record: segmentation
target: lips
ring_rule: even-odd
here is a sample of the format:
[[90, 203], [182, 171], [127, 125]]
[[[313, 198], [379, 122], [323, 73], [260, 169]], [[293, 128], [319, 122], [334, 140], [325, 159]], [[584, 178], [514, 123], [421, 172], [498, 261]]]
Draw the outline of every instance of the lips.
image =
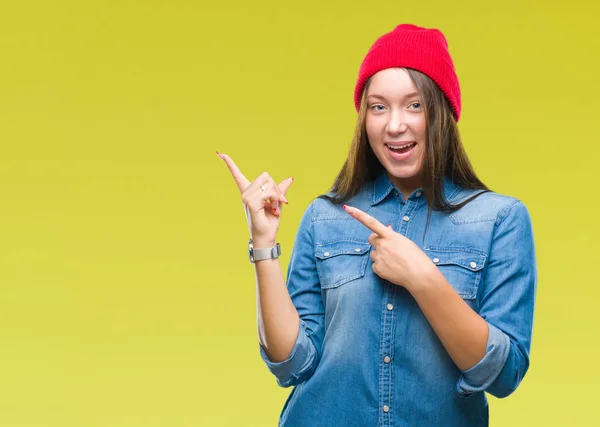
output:
[[[417, 144], [415, 141], [404, 141], [396, 143], [385, 143], [386, 151], [391, 159], [401, 161], [410, 158]], [[393, 149], [390, 147], [396, 147], [399, 149]]]
[[391, 148], [396, 148], [400, 149], [401, 148], [405, 148], [410, 145], [413, 144], [413, 145], [416, 144], [416, 141], [400, 141], [402, 142], [392, 143], [385, 143], [385, 145]]

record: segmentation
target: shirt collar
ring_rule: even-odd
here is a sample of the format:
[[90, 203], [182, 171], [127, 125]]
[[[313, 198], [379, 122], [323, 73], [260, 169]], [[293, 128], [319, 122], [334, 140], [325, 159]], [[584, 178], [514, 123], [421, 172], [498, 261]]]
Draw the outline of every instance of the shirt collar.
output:
[[374, 181], [373, 185], [373, 189], [371, 201], [372, 206], [379, 203], [386, 198], [389, 193], [395, 189], [394, 185], [390, 182], [386, 174], [386, 170], [382, 168]]
[[[392, 191], [398, 190], [391, 182], [387, 176], [385, 169], [382, 169], [373, 182], [373, 190], [370, 204], [372, 206], [377, 204], [384, 200]], [[461, 190], [460, 186], [452, 181], [451, 179], [445, 176], [443, 190], [445, 199], [449, 201]]]

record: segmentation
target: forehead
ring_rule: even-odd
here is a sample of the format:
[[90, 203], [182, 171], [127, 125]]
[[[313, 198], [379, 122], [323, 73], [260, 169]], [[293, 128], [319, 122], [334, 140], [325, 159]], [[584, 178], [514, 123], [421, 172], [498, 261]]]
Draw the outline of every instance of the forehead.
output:
[[416, 87], [405, 68], [389, 68], [388, 69], [382, 70], [373, 75], [366, 96], [375, 94], [387, 97], [396, 98], [401, 98], [411, 93], [418, 92]]

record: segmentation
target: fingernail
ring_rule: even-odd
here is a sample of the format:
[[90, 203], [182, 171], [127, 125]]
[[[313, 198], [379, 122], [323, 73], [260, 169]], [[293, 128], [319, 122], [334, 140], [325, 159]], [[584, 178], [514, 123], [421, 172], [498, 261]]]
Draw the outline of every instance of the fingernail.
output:
[[217, 150], [216, 153], [220, 159], [222, 159], [221, 155]]
[[354, 208], [351, 207], [347, 205], [343, 205], [344, 209], [349, 213], [350, 213], [350, 214], [355, 212]]
[[294, 177], [290, 177], [291, 180], [294, 181]]

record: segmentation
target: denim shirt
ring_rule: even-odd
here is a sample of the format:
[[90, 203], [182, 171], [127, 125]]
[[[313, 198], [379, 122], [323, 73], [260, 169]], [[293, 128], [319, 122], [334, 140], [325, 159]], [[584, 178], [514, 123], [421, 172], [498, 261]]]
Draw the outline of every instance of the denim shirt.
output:
[[[338, 206], [317, 197], [304, 211], [292, 250], [286, 282], [289, 293], [300, 317], [300, 329], [289, 359], [273, 363], [259, 344], [261, 357], [282, 387], [294, 386], [281, 412], [279, 426], [406, 426], [475, 427], [488, 425], [488, 404], [485, 393], [504, 398], [516, 389], [528, 369], [537, 278], [537, 271], [532, 226], [527, 208], [517, 199], [491, 192], [483, 194], [452, 214], [433, 211], [426, 231], [427, 204], [420, 189], [414, 191], [405, 201], [383, 171], [374, 181], [367, 182], [347, 204], [359, 208], [413, 241], [438, 267], [458, 295], [487, 322], [489, 330], [486, 354], [475, 366], [463, 371], [456, 366], [410, 293], [404, 288], [378, 277], [371, 268], [369, 236], [372, 232]], [[481, 190], [464, 190], [446, 178], [443, 191], [448, 201], [457, 203]]]

